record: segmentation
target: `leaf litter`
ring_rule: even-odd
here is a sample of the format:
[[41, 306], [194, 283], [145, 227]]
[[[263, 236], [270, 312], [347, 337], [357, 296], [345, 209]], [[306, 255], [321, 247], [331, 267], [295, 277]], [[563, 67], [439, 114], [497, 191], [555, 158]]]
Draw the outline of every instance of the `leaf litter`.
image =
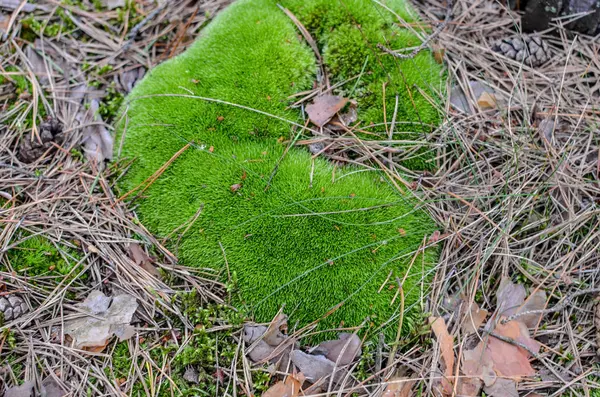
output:
[[311, 122], [319, 127], [323, 127], [348, 103], [348, 99], [343, 97], [326, 94], [318, 96], [314, 99], [313, 103], [306, 106], [306, 112]]
[[347, 372], [345, 368], [359, 358], [362, 352], [360, 338], [354, 333], [339, 333], [338, 339], [325, 341], [311, 348], [307, 348], [306, 352], [300, 349], [294, 337], [287, 335], [287, 316], [280, 312], [268, 326], [257, 324], [245, 324], [243, 332], [243, 338], [247, 346], [246, 355], [255, 363], [260, 364], [267, 361], [281, 368], [287, 368], [290, 363], [297, 369], [301, 377], [288, 377], [285, 382], [278, 382], [268, 391], [270, 396], [290, 396], [296, 394], [288, 394], [292, 383], [298, 381], [299, 387], [306, 381], [313, 385], [313, 389], [320, 389], [330, 380], [336, 385]]
[[132, 318], [138, 307], [136, 299], [128, 294], [120, 294], [113, 297], [107, 297], [100, 291], [94, 289], [83, 302], [77, 306], [85, 316], [72, 320], [66, 321], [64, 325], [64, 333], [72, 339], [73, 347], [93, 352], [101, 352], [107, 345], [114, 334], [121, 341], [131, 338], [135, 332], [134, 326], [130, 325]]

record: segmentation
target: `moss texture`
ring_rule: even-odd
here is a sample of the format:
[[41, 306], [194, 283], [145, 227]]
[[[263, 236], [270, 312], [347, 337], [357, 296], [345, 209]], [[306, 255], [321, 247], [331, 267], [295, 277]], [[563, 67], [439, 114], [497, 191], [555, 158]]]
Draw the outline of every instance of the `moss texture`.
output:
[[[378, 326], [399, 310], [397, 304], [389, 305], [395, 292], [396, 276], [403, 280], [412, 257], [426, 235], [434, 231], [435, 224], [408, 196], [394, 190], [380, 173], [351, 167], [338, 168], [318, 157], [313, 164], [309, 152], [294, 147], [277, 166], [286, 146], [280, 142], [295, 135], [288, 122], [243, 108], [195, 97], [213, 98], [254, 109], [303, 124], [299, 111], [287, 108], [290, 95], [311, 88], [315, 79], [316, 65], [314, 54], [301, 39], [293, 23], [272, 0], [239, 0], [222, 13], [203, 31], [202, 36], [187, 52], [153, 69], [126, 99], [124, 121], [119, 125], [123, 147], [122, 156], [137, 159], [120, 185], [124, 193], [139, 186], [189, 142], [193, 142], [144, 193], [144, 199], [138, 202], [138, 212], [145, 225], [162, 237], [179, 228], [171, 244], [176, 245], [183, 265], [217, 268], [237, 286], [236, 304], [247, 306], [259, 321], [269, 321], [281, 306], [303, 325], [320, 318], [341, 301], [345, 304], [322, 323], [322, 327], [359, 324], [368, 319]], [[427, 52], [405, 62], [381, 56], [375, 45], [386, 41], [393, 49], [417, 45], [419, 40], [391, 23], [395, 16], [369, 0], [281, 0], [314, 35], [321, 48], [333, 84], [363, 72], [362, 77], [343, 86], [342, 93], [358, 99], [360, 120], [366, 125], [383, 121], [382, 84], [387, 81], [388, 121], [392, 117], [395, 94], [399, 96], [398, 120], [406, 121], [412, 136], [439, 120], [435, 109], [419, 93], [419, 89], [431, 94], [441, 86], [440, 68]], [[414, 264], [404, 286], [408, 306], [418, 300], [423, 269], [430, 269], [437, 255], [430, 250]], [[387, 5], [410, 21], [404, 1], [386, 1]], [[391, 271], [388, 285], [378, 292]]]

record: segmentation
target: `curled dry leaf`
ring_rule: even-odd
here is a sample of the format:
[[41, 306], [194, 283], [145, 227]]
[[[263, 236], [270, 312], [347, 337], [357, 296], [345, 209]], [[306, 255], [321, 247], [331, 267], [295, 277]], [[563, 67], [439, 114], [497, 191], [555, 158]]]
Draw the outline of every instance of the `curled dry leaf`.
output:
[[146, 253], [139, 244], [135, 243], [129, 245], [128, 249], [130, 257], [134, 262], [137, 265], [141, 267], [154, 277], [160, 277], [160, 273], [159, 273], [157, 268], [154, 266], [152, 258], [146, 254]]
[[449, 333], [444, 319], [440, 317], [430, 317], [429, 322], [440, 346], [442, 362], [444, 369], [444, 377], [442, 380], [442, 387], [444, 395], [452, 395], [453, 389], [451, 382], [454, 376], [454, 370], [455, 358], [453, 348], [453, 338]]
[[283, 332], [287, 332], [287, 317], [284, 313], [279, 313], [271, 322], [268, 327], [263, 336], [263, 340], [268, 344], [272, 346], [277, 346], [283, 342], [287, 337]]
[[312, 104], [306, 106], [306, 112], [311, 122], [319, 127], [323, 127], [328, 122], [345, 106], [349, 99], [338, 96], [328, 95], [322, 95], [317, 97], [316, 97]]
[[300, 371], [300, 373], [287, 376], [285, 380], [278, 382], [266, 391], [263, 395], [263, 397], [295, 397], [299, 396], [302, 384], [305, 380], [305, 376]]
[[308, 354], [299, 350], [295, 350], [290, 353], [290, 358], [293, 364], [305, 375], [306, 379], [312, 383], [314, 383], [322, 379], [327, 379], [335, 372], [334, 379], [334, 383], [340, 382], [345, 372], [335, 365], [333, 361], [329, 360], [324, 356]]
[[91, 292], [85, 301], [78, 305], [82, 312], [87, 313], [85, 316], [65, 322], [64, 327], [64, 333], [70, 336], [73, 341], [74, 348], [97, 352], [101, 351], [106, 347], [111, 337], [115, 335], [122, 341], [134, 336], [134, 329], [130, 324], [133, 315], [137, 309], [138, 305], [136, 299], [130, 295], [124, 294], [118, 295], [114, 297], [107, 297], [101, 292], [96, 290]]
[[[287, 316], [280, 313], [275, 318], [268, 327], [261, 325], [255, 325], [247, 324], [244, 326], [243, 339], [249, 347], [247, 354], [250, 359], [257, 364], [266, 361], [274, 364], [285, 365], [289, 362], [289, 354], [295, 346], [282, 331], [287, 331]], [[285, 341], [288, 345], [282, 345]]]
[[311, 351], [312, 354], [320, 354], [325, 356], [326, 358], [335, 363], [337, 362], [339, 366], [347, 365], [354, 361], [355, 358], [361, 355], [361, 340], [356, 334], [348, 333], [340, 333], [337, 340], [324, 341]]

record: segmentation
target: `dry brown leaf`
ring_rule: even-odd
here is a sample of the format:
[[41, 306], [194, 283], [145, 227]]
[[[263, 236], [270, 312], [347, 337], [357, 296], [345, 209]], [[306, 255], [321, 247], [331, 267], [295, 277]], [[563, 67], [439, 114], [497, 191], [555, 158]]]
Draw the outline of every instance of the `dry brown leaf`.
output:
[[462, 331], [467, 334], [475, 333], [484, 322], [488, 315], [488, 311], [480, 308], [477, 303], [473, 302], [470, 307], [466, 314], [461, 326]]
[[305, 353], [300, 350], [295, 350], [290, 353], [290, 358], [294, 365], [305, 375], [306, 379], [312, 383], [314, 383], [320, 380], [329, 378], [335, 370], [334, 382], [337, 383], [343, 376], [346, 372], [336, 367], [335, 363], [320, 355], [313, 355]]
[[300, 371], [300, 373], [287, 376], [286, 381], [280, 381], [275, 384], [264, 393], [263, 392], [263, 397], [297, 397], [301, 389], [302, 384], [305, 380], [305, 376]]
[[282, 333], [287, 331], [287, 317], [284, 313], [279, 313], [271, 322], [269, 326], [265, 332], [264, 331], [263, 339], [266, 343], [272, 346], [278, 346], [288, 337]]
[[[545, 291], [538, 291], [530, 295], [527, 299], [524, 304], [521, 308], [517, 310], [517, 313], [522, 313], [535, 310], [541, 310], [545, 308], [547, 299]], [[528, 328], [532, 328], [536, 327], [541, 319], [542, 314], [528, 314], [522, 316], [517, 319], [520, 322], [524, 323]]]
[[434, 45], [432, 46], [433, 54], [434, 58], [437, 63], [442, 64], [444, 63], [445, 49], [441, 47], [438, 45]]
[[333, 116], [345, 106], [349, 99], [331, 95], [322, 95], [320, 96], [316, 97], [312, 104], [306, 106], [306, 112], [311, 122], [319, 127], [323, 126], [333, 118]]
[[87, 313], [87, 315], [65, 322], [64, 327], [64, 333], [72, 338], [73, 342], [75, 348], [96, 352], [102, 351], [108, 344], [111, 337], [115, 335], [122, 341], [130, 338], [134, 333], [134, 329], [130, 324], [133, 315], [137, 309], [138, 304], [135, 298], [129, 295], [125, 294], [118, 295], [114, 297], [107, 297], [101, 291], [93, 290], [84, 301], [78, 305], [82, 312]]
[[484, 389], [486, 396], [495, 397], [519, 397], [515, 381], [511, 379], [501, 378], [497, 378], [493, 384], [489, 386], [485, 386]]
[[448, 332], [446, 324], [444, 319], [440, 317], [429, 317], [429, 322], [436, 337], [439, 343], [440, 347], [442, 361], [444, 365], [444, 377], [442, 380], [442, 387], [445, 395], [451, 395], [453, 392], [453, 388], [451, 382], [454, 376], [454, 370], [455, 358], [453, 348], [453, 337]]
[[409, 397], [413, 386], [417, 381], [407, 378], [397, 377], [399, 378], [391, 378], [387, 383], [387, 387], [381, 397]]
[[350, 364], [357, 357], [361, 354], [361, 340], [356, 334], [348, 333], [340, 333], [337, 340], [332, 340], [323, 342], [316, 347], [311, 353], [315, 354], [317, 352], [323, 355], [332, 362], [337, 362], [339, 366]]
[[524, 301], [526, 296], [526, 291], [523, 285], [514, 284], [508, 277], [503, 277], [496, 293], [497, 312], [502, 316], [509, 316], [515, 313], [520, 308]]
[[[266, 334], [268, 327], [261, 325], [254, 325], [246, 324], [244, 327], [243, 338], [246, 343], [251, 346], [247, 352], [248, 357], [255, 363], [261, 363], [267, 361], [274, 364], [287, 365], [289, 361], [289, 354], [295, 346], [294, 342], [281, 348], [279, 347], [282, 342], [286, 341], [287, 337], [280, 332], [281, 328], [274, 328], [279, 330], [278, 336], [270, 335], [269, 340], [276, 343], [275, 345], [270, 345], [262, 336]], [[287, 326], [286, 318], [278, 316], [271, 324], [277, 324], [284, 327]]]
[[[463, 377], [461, 377], [458, 386], [458, 394], [464, 396], [478, 396], [483, 384], [482, 380], [484, 371], [481, 360], [482, 358], [482, 350], [483, 346], [481, 343], [472, 350], [467, 350], [463, 352], [461, 370], [462, 368]], [[488, 363], [488, 367], [491, 367], [491, 363]]]
[[493, 109], [497, 107], [497, 100], [494, 94], [488, 92], [484, 92], [478, 97], [477, 102], [478, 106], [482, 109]]
[[150, 274], [156, 277], [160, 277], [160, 274], [157, 268], [153, 264], [152, 258], [146, 254], [139, 244], [135, 243], [129, 245], [128, 249], [130, 257], [136, 264], [146, 270]]

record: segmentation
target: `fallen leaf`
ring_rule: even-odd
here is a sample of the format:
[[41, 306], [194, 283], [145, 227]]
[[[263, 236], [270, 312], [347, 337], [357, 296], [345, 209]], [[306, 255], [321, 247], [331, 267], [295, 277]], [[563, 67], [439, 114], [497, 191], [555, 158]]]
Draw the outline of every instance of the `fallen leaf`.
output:
[[349, 99], [331, 95], [322, 95], [320, 96], [316, 97], [312, 104], [306, 106], [306, 112], [311, 122], [317, 126], [322, 127], [333, 118], [333, 116], [345, 106]]
[[287, 331], [287, 317], [284, 313], [279, 313], [271, 322], [269, 326], [265, 332], [264, 331], [263, 339], [266, 343], [272, 346], [277, 346], [281, 344], [287, 337], [282, 331]]
[[136, 299], [130, 295], [124, 294], [118, 295], [114, 297], [107, 297], [100, 291], [94, 289], [83, 302], [77, 305], [81, 311], [89, 315], [65, 322], [64, 329], [64, 333], [72, 338], [74, 347], [78, 349], [83, 349], [93, 351], [102, 351], [109, 341], [114, 334], [122, 341], [131, 337], [134, 333], [134, 329], [130, 324], [133, 315], [137, 309], [138, 305]]
[[487, 109], [495, 109], [497, 106], [497, 101], [495, 95], [488, 92], [484, 92], [478, 97], [477, 102], [478, 106], [482, 109], [486, 110]]
[[114, 78], [115, 82], [119, 84], [125, 92], [130, 92], [137, 83], [139, 81], [144, 77], [146, 71], [145, 68], [140, 66], [136, 68], [128, 70], [124, 72], [119, 74], [115, 74]]
[[234, 184], [230, 186], [230, 188], [231, 192], [235, 193], [236, 192], [240, 189], [241, 189], [242, 185], [240, 184]]
[[358, 118], [357, 105], [357, 101], [351, 100], [345, 112], [336, 114], [330, 121], [328, 126], [331, 130], [338, 131], [343, 131], [345, 126], [346, 127], [350, 125], [355, 122]]
[[[485, 92], [496, 101], [495, 108], [499, 104], [499, 100], [494, 89], [485, 82], [475, 80], [469, 82], [468, 92], [467, 95], [459, 85], [454, 86], [450, 93], [450, 103], [455, 109], [468, 114], [472, 114], [473, 112], [472, 107], [468, 105], [472, 102], [474, 106]], [[469, 99], [474, 97], [474, 100]], [[487, 96], [483, 98], [486, 100]], [[471, 98], [471, 92], [473, 96]]]
[[323, 356], [319, 355], [313, 355], [305, 353], [299, 350], [295, 350], [290, 353], [290, 358], [292, 362], [304, 375], [306, 379], [312, 383], [314, 383], [321, 379], [329, 378], [333, 373], [334, 369], [338, 368], [334, 377], [334, 382], [337, 383], [342, 378], [345, 371], [340, 371], [338, 366], [336, 367], [335, 363]]
[[498, 288], [496, 295], [497, 312], [499, 315], [507, 317], [515, 313], [524, 302], [526, 295], [526, 291], [523, 285], [514, 284], [508, 277], [503, 277]]
[[124, 7], [126, 5], [125, 0], [103, 0], [103, 4], [110, 10], [120, 7]]
[[302, 384], [305, 380], [305, 376], [300, 371], [300, 373], [286, 376], [285, 381], [280, 381], [275, 384], [264, 393], [261, 395], [264, 397], [297, 397], [301, 389]]
[[554, 143], [553, 142], [554, 133], [556, 128], [555, 117], [551, 115], [547, 117], [540, 122], [538, 126], [538, 131], [543, 138], [550, 144]]
[[[516, 313], [522, 313], [537, 310], [541, 310], [545, 308], [547, 299], [545, 291], [538, 290], [527, 298], [527, 299], [521, 308], [516, 311]], [[518, 321], [524, 323], [527, 327], [532, 328], [536, 327], [541, 319], [543, 314], [526, 314], [528, 315], [523, 315], [518, 318]]]
[[25, 381], [22, 385], [18, 386], [14, 386], [9, 388], [5, 391], [4, 397], [32, 397], [34, 394], [34, 388], [35, 384], [31, 381]]
[[[272, 364], [279, 363], [279, 365], [287, 365], [289, 361], [289, 354], [295, 346], [295, 344], [291, 343], [283, 348], [279, 347], [282, 342], [286, 341], [287, 337], [284, 335], [283, 339], [272, 335], [269, 340], [277, 344], [271, 345], [265, 341], [263, 337], [269, 328], [262, 325], [254, 325], [246, 324], [244, 327], [243, 339], [250, 347], [247, 352], [248, 357], [254, 362], [257, 363], [263, 362], [267, 360]], [[280, 324], [282, 323], [272, 322], [272, 324]]]
[[[477, 396], [484, 382], [486, 387], [493, 387], [500, 377], [512, 378], [512, 382], [522, 377], [535, 375], [535, 371], [529, 362], [529, 351], [509, 343], [490, 335], [479, 343], [474, 349], [463, 351], [462, 371], [464, 376], [459, 384], [459, 393], [468, 396]], [[499, 335], [512, 339], [526, 346], [536, 354], [539, 350], [540, 344], [529, 336], [527, 327], [523, 323], [516, 321], [511, 321], [506, 324], [501, 324], [502, 317], [493, 332]], [[503, 390], [510, 387], [507, 382], [502, 382], [492, 391]]]
[[493, 384], [489, 386], [484, 386], [483, 390], [486, 394], [486, 396], [495, 397], [519, 397], [515, 381], [511, 379], [501, 378], [497, 378]]
[[83, 130], [81, 145], [83, 145], [83, 149], [88, 161], [96, 163], [99, 167], [103, 167], [104, 160], [111, 160], [113, 155], [113, 137], [105, 126], [103, 121], [98, 112], [99, 106], [98, 100], [94, 99], [90, 102], [90, 108], [88, 112], [79, 112], [76, 118], [82, 125], [89, 124]]
[[253, 343], [261, 337], [266, 331], [268, 327], [261, 325], [257, 325], [245, 324], [243, 331], [244, 332], [243, 337], [244, 341], [249, 344]]
[[53, 378], [49, 376], [42, 381], [41, 390], [42, 388], [41, 396], [46, 397], [62, 397], [68, 394], [57, 381]]
[[463, 320], [461, 327], [463, 333], [468, 334], [475, 333], [484, 322], [488, 315], [488, 311], [480, 308], [478, 304], [474, 302], [472, 302], [469, 307]]
[[[482, 346], [481, 342], [475, 349], [463, 351], [461, 367], [463, 375], [459, 380], [458, 387], [458, 394], [462, 396], [478, 396], [483, 384], [482, 380], [484, 371], [484, 365], [482, 365]], [[487, 367], [491, 368], [491, 363], [487, 363]]]
[[387, 386], [381, 397], [409, 397], [412, 388], [416, 381], [409, 378], [392, 378], [387, 382]]
[[[537, 291], [525, 299], [527, 294], [523, 285], [514, 284], [508, 277], [504, 277], [501, 282], [496, 295], [497, 305], [497, 312], [502, 316], [508, 317], [515, 314], [544, 309], [547, 297], [545, 291]], [[517, 320], [523, 323], [530, 328], [536, 327], [541, 318], [541, 314], [529, 314], [518, 317]]]
[[445, 49], [443, 48], [438, 44], [432, 44], [432, 53], [436, 62], [443, 65], [445, 53]]
[[134, 243], [129, 245], [128, 249], [130, 257], [136, 265], [140, 266], [150, 274], [158, 278], [160, 274], [157, 268], [153, 264], [152, 260], [141, 247], [138, 243]]
[[350, 333], [340, 333], [337, 340], [326, 341], [319, 344], [315, 349], [311, 351], [312, 355], [316, 352], [323, 355], [332, 362], [337, 362], [339, 366], [350, 364], [357, 357], [361, 355], [361, 340], [356, 334]]
[[448, 332], [446, 324], [444, 319], [440, 317], [429, 317], [429, 322], [440, 346], [441, 356], [444, 369], [444, 377], [442, 380], [442, 386], [444, 394], [448, 395], [452, 395], [453, 389], [451, 382], [454, 377], [454, 370], [455, 358], [453, 348], [453, 337]]

